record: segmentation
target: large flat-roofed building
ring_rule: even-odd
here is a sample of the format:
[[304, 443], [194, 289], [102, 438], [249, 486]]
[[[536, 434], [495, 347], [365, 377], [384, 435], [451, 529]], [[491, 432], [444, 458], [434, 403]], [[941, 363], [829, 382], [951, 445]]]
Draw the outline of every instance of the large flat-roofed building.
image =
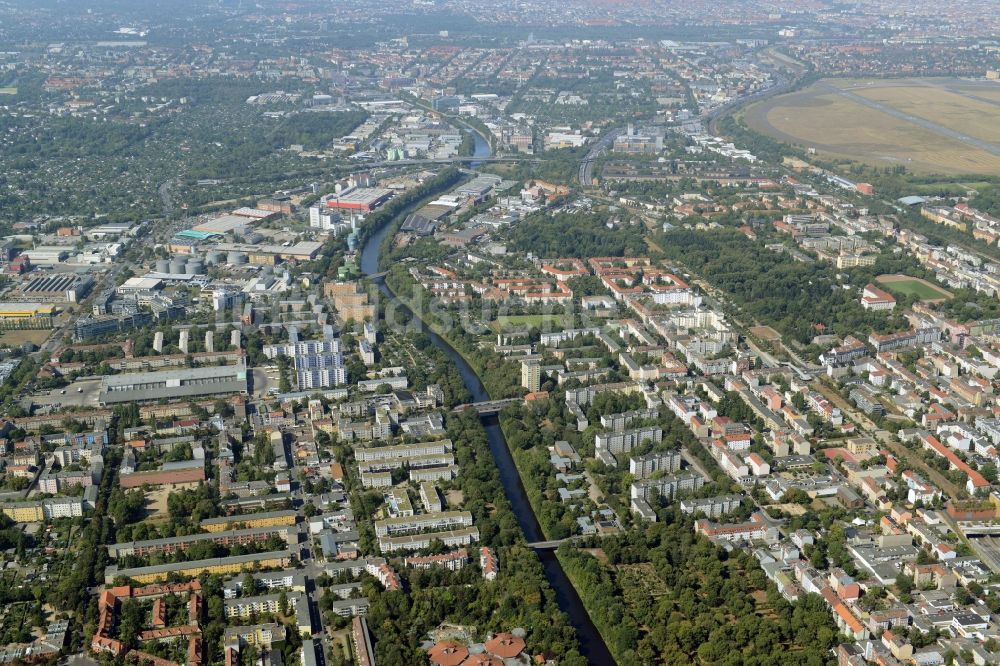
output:
[[412, 470], [454, 465], [454, 454], [447, 452], [446, 453], [422, 455], [405, 458], [398, 458], [358, 462], [358, 468], [361, 473], [376, 472], [384, 472], [407, 467]]
[[57, 246], [39, 246], [22, 253], [28, 256], [32, 264], [40, 266], [45, 265], [50, 266], [58, 264], [62, 262], [68, 258], [69, 253], [65, 247]]
[[33, 278], [20, 289], [20, 296], [29, 301], [62, 302], [77, 302], [83, 299], [90, 291], [94, 284], [93, 277], [70, 274], [51, 274]]
[[227, 557], [132, 568], [121, 569], [113, 565], [105, 568], [105, 584], [110, 586], [117, 577], [126, 577], [139, 583], [153, 583], [163, 581], [175, 576], [188, 577], [196, 577], [202, 573], [219, 574], [235, 574], [255, 569], [273, 567], [288, 567], [295, 558], [296, 553], [292, 550], [286, 550]]
[[141, 487], [146, 485], [155, 486], [179, 486], [187, 484], [196, 484], [206, 479], [204, 459], [189, 460], [164, 463], [160, 468], [153, 470], [121, 472], [119, 479], [119, 486], [124, 489]]
[[393, 194], [392, 190], [381, 188], [360, 187], [346, 190], [338, 194], [329, 195], [325, 199], [326, 207], [333, 209], [351, 210], [365, 213], [370, 212], [390, 199]]
[[52, 327], [55, 310], [55, 305], [43, 303], [0, 302], [0, 329], [15, 329], [19, 328], [38, 329], [46, 329]]
[[111, 237], [116, 238], [128, 234], [132, 231], [134, 224], [126, 221], [121, 223], [107, 223], [88, 228], [84, 230], [84, 235], [93, 239], [102, 239]]
[[190, 398], [203, 396], [238, 393], [247, 394], [247, 371], [244, 359], [240, 358], [236, 365], [226, 366], [212, 366], [197, 368], [156, 372], [134, 373], [105, 376], [102, 380], [99, 396], [100, 404], [105, 405], [126, 402], [138, 402]]
[[266, 265], [273, 264], [278, 260], [308, 261], [314, 259], [322, 249], [322, 243], [318, 241], [300, 241], [289, 246], [279, 245], [257, 245], [241, 243], [220, 243], [213, 246], [215, 250], [226, 252], [239, 252], [246, 253], [250, 264]]
[[157, 278], [143, 277], [131, 277], [116, 288], [116, 293], [125, 296], [133, 296], [140, 300], [152, 298], [163, 286], [163, 281]]
[[236, 643], [241, 646], [246, 645], [251, 645], [270, 650], [272, 643], [284, 641], [286, 637], [286, 629], [284, 625], [276, 622], [262, 624], [230, 627], [225, 630], [224, 637], [224, 644]]

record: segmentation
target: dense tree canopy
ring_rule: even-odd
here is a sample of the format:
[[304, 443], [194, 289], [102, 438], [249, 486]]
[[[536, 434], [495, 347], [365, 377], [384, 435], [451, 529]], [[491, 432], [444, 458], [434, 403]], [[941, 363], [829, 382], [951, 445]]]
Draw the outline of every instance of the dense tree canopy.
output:
[[876, 275], [898, 267], [889, 257], [879, 259], [879, 263], [864, 270], [842, 271], [852, 278], [849, 284], [836, 280], [837, 269], [824, 262], [800, 263], [785, 253], [771, 252], [736, 231], [703, 232], [676, 230], [664, 236], [660, 244], [668, 258], [684, 265], [700, 276], [729, 294], [740, 309], [758, 321], [772, 326], [783, 334], [805, 344], [820, 331], [842, 335], [862, 335], [872, 331], [883, 333], [909, 328], [904, 317], [863, 310], [859, 300], [860, 289]]
[[828, 653], [838, 635], [829, 611], [820, 597], [811, 594], [789, 604], [768, 581], [752, 556], [742, 550], [730, 555], [693, 532], [691, 520], [675, 513], [672, 522], [658, 523], [601, 540], [602, 560], [565, 544], [558, 552], [561, 562], [621, 666], [644, 664], [742, 666], [790, 664], [820, 666], [834, 661]]
[[509, 249], [515, 252], [531, 252], [540, 257], [573, 257], [582, 258], [604, 256], [642, 255], [646, 253], [642, 225], [626, 225], [608, 229], [608, 216], [595, 213], [561, 213], [555, 215], [537, 214], [514, 226], [510, 234]]

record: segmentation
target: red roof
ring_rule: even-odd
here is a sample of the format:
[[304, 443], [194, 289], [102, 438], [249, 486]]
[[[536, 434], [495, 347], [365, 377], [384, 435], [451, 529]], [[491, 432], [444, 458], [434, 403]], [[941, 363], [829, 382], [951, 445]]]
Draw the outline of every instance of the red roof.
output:
[[434, 644], [428, 651], [428, 657], [431, 662], [440, 666], [459, 666], [469, 655], [469, 651], [465, 646], [453, 641], [445, 641]]
[[523, 651], [525, 647], [524, 640], [510, 633], [500, 633], [484, 644], [487, 651], [504, 659], [515, 657]]

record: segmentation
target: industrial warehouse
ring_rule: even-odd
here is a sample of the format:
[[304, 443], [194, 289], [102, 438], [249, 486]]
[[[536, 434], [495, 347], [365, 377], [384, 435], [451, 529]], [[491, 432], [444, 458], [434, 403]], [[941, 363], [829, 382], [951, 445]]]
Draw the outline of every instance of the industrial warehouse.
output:
[[103, 377], [100, 388], [99, 401], [101, 405], [107, 405], [128, 402], [139, 402], [188, 398], [236, 393], [247, 394], [247, 371], [244, 359], [240, 356], [239, 363], [231, 366], [213, 366], [198, 368], [112, 375]]

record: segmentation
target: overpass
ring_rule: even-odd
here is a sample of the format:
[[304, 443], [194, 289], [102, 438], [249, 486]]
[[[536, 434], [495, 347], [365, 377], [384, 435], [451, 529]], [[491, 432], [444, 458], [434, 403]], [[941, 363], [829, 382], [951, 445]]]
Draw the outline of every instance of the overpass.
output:
[[448, 158], [422, 159], [411, 159], [371, 161], [357, 160], [356, 165], [364, 167], [381, 167], [448, 164], [461, 163], [513, 163], [529, 161], [534, 162], [542, 162], [542, 158], [525, 156], [480, 157], [470, 156], [457, 156]]
[[561, 539], [542, 541], [530, 542], [525, 545], [534, 550], [554, 550], [564, 543], [570, 543], [592, 537], [600, 537], [605, 536], [602, 534], [593, 534], [589, 535], [575, 535]]
[[452, 411], [456, 413], [469, 409], [474, 409], [480, 415], [495, 415], [508, 405], [522, 402], [521, 398], [512, 398], [508, 399], [484, 401], [475, 403], [469, 403], [456, 406]]
[[569, 537], [563, 539], [528, 543], [527, 546], [534, 550], [556, 550], [561, 544], [573, 541], [580, 537]]

